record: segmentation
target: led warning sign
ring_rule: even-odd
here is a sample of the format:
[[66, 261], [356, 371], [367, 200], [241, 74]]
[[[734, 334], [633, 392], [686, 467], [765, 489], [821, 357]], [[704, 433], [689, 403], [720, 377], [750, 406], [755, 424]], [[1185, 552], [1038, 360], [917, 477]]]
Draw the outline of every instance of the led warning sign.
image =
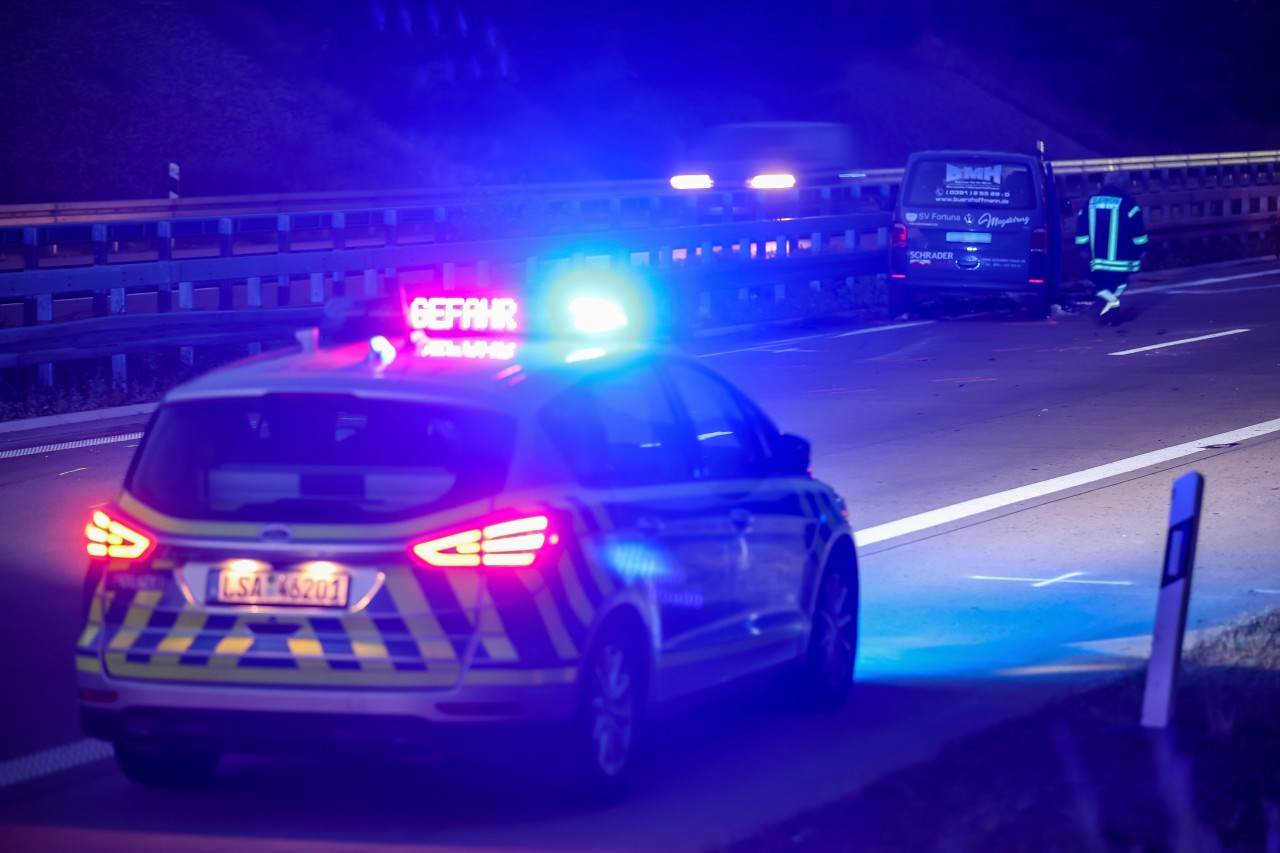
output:
[[516, 316], [518, 309], [517, 300], [508, 297], [494, 298], [460, 297], [417, 297], [410, 303], [409, 320], [411, 328], [434, 332], [513, 332], [517, 330]]

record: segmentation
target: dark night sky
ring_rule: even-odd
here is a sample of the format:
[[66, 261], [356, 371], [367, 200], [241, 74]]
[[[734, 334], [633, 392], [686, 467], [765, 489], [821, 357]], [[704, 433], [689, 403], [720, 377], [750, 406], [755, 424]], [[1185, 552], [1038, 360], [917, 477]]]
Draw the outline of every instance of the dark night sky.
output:
[[1280, 148], [1280, 101], [1272, 91], [1280, 73], [1280, 54], [1269, 41], [1280, 28], [1280, 4], [1239, 0], [1171, 0], [1161, 5], [1059, 0], [905, 0], [891, 4], [861, 0], [790, 5], [750, 0], [731, 3], [515, 0], [52, 0], [4, 5], [0, 19], [10, 49], [0, 54], [0, 105], [11, 119], [0, 126], [0, 143], [20, 169], [8, 169], [0, 202], [148, 196], [160, 193], [164, 161], [179, 160], [191, 195], [524, 180], [653, 177], [664, 175], [685, 140], [717, 122], [766, 119], [839, 120], [855, 127], [867, 166], [896, 166], [917, 147], [1030, 147], [1036, 138], [1048, 138], [1052, 157]]

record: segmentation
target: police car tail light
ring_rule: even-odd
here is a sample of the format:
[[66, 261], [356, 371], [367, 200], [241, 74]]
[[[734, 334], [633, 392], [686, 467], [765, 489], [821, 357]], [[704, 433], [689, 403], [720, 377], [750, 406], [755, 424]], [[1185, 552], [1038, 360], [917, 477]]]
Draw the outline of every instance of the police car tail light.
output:
[[548, 513], [488, 520], [410, 545], [410, 553], [423, 565], [434, 568], [495, 567], [528, 568], [545, 564], [555, 558], [561, 539], [553, 515]]
[[904, 223], [896, 222], [892, 224], [891, 235], [891, 246], [894, 248], [905, 248], [907, 244], [907, 227]]
[[99, 510], [93, 513], [90, 523], [86, 525], [85, 532], [87, 539], [87, 554], [92, 557], [131, 560], [142, 559], [154, 548], [154, 540], [141, 532], [128, 526]]

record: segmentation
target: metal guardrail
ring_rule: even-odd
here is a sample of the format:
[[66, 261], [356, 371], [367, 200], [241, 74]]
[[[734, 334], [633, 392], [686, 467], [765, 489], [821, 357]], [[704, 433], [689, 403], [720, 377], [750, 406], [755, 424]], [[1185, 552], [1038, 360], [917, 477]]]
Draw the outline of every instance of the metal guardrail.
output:
[[[855, 174], [837, 184], [775, 192], [740, 189], [679, 192], [658, 181], [431, 190], [326, 193], [0, 207], [0, 326], [0, 367], [42, 363], [41, 381], [52, 381], [48, 364], [80, 351], [59, 342], [90, 313], [96, 328], [121, 330], [100, 345], [123, 353], [144, 346], [195, 339], [191, 324], [156, 317], [160, 314], [196, 311], [239, 335], [247, 324], [225, 320], [238, 311], [273, 326], [272, 311], [301, 315], [335, 296], [376, 294], [399, 282], [431, 281], [442, 287], [483, 286], [497, 280], [524, 282], [548, 265], [597, 261], [659, 267], [673, 286], [685, 287], [684, 308], [699, 316], [718, 293], [794, 283], [880, 271], [889, 217], [902, 169], [884, 169]], [[1085, 197], [1106, 177], [1123, 172], [1144, 205], [1154, 242], [1255, 233], [1272, 228], [1280, 189], [1280, 151], [1054, 161], [1064, 198]], [[142, 313], [155, 318], [155, 334], [138, 343]]]

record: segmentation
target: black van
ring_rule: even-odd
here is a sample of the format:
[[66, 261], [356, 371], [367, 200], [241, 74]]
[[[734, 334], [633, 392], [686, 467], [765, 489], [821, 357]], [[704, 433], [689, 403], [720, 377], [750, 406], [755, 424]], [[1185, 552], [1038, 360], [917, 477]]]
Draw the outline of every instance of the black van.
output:
[[907, 311], [913, 295], [951, 291], [995, 291], [1029, 296], [1032, 316], [1045, 317], [1060, 274], [1062, 246], [1062, 212], [1050, 164], [1036, 155], [977, 151], [925, 151], [909, 156], [895, 207], [890, 244], [889, 309], [894, 318]]

